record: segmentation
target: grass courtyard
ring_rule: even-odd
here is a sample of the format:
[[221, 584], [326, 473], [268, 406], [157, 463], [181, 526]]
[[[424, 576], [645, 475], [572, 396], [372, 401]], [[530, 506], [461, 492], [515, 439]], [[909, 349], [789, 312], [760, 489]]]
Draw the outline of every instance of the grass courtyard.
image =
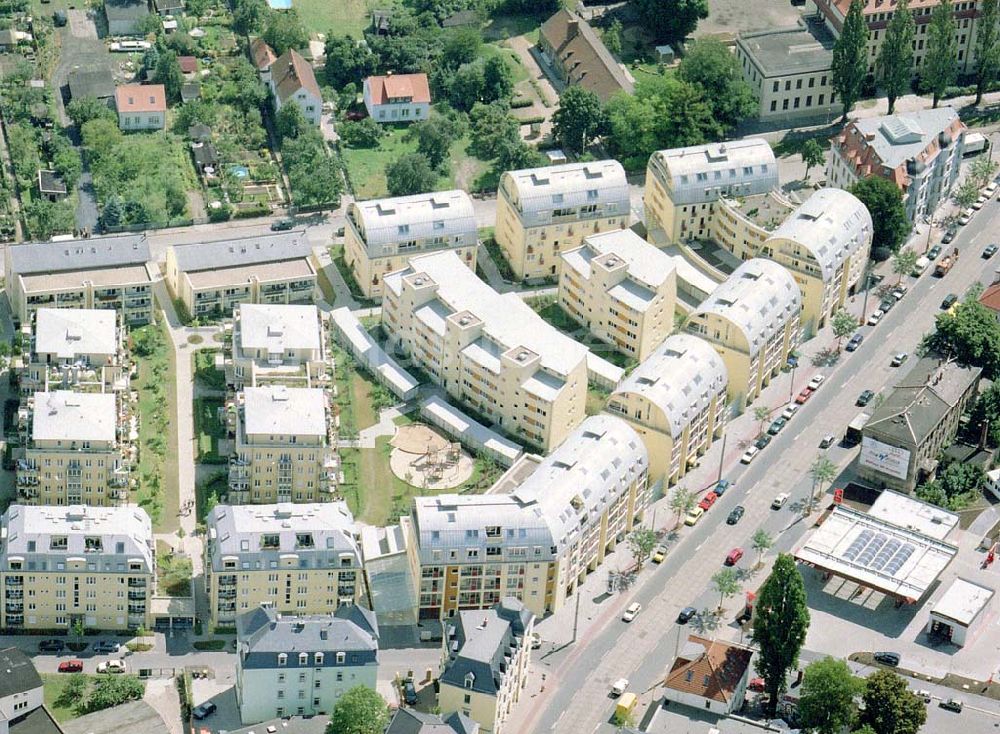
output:
[[[329, 34], [331, 30], [338, 34], [346, 34], [361, 39], [364, 29], [370, 25], [370, 3], [366, 0], [293, 0], [292, 4], [307, 30], [317, 33]], [[382, 3], [377, 7], [391, 8], [394, 3], [390, 0]]]

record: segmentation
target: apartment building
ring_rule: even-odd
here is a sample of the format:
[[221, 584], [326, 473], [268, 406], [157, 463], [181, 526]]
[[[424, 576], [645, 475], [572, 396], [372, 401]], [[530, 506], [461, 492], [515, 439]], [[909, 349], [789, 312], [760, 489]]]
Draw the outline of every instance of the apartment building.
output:
[[361, 607], [350, 605], [339, 608], [331, 614], [288, 616], [268, 607], [259, 607], [240, 616], [237, 621], [237, 658], [235, 692], [241, 720], [245, 726], [277, 718], [329, 714], [342, 695], [358, 685], [376, 689], [378, 664], [379, 632], [373, 613]]
[[561, 256], [558, 297], [560, 306], [576, 321], [587, 328], [595, 337], [615, 346], [620, 352], [639, 361], [644, 360], [673, 329], [673, 319], [676, 302], [676, 269], [673, 258], [648, 243], [629, 229], [588, 236], [580, 247], [564, 252]]
[[4, 597], [0, 612], [0, 629], [21, 631], [71, 628], [78, 621], [91, 629], [122, 631], [152, 626], [151, 605], [155, 580], [155, 556], [151, 520], [143, 509], [135, 505], [115, 507], [71, 506], [29, 506], [14, 504], [0, 518], [0, 587]]
[[514, 293], [498, 294], [471, 271], [454, 252], [449, 251], [411, 259], [409, 267], [386, 276], [381, 320], [391, 339], [456, 400], [521, 441], [550, 452], [585, 416], [588, 350], [544, 321]]
[[402, 707], [395, 710], [384, 734], [480, 734], [480, 727], [476, 722], [457, 711], [445, 716], [438, 714], [431, 714], [420, 712], [414, 709]]
[[316, 305], [253, 304], [245, 303], [236, 306], [233, 313], [232, 348], [231, 358], [226, 361], [227, 382], [237, 389], [275, 384], [283, 384], [290, 387], [315, 387], [327, 381], [326, 331]]
[[32, 313], [40, 308], [105, 308], [117, 310], [127, 326], [134, 326], [151, 323], [153, 319], [153, 281], [158, 279], [145, 235], [125, 235], [81, 240], [7, 245], [5, 249], [5, 283], [15, 320], [22, 324], [30, 323]]
[[727, 419], [727, 370], [722, 358], [708, 342], [693, 335], [680, 333], [670, 336], [633, 370], [610, 396], [606, 410], [628, 422], [642, 439], [649, 457], [649, 473], [651, 480], [672, 484], [684, 477], [687, 472], [723, 433]]
[[265, 605], [283, 614], [314, 614], [331, 612], [343, 605], [367, 601], [361, 560], [353, 517], [343, 501], [314, 504], [218, 505], [208, 513], [205, 552], [205, 586], [210, 606], [210, 624], [214, 627], [232, 627], [237, 616]]
[[246, 387], [237, 396], [235, 448], [229, 464], [229, 501], [234, 504], [266, 504], [290, 502], [318, 502], [330, 500], [337, 487], [338, 459], [330, 438], [327, 394], [322, 388], [289, 388], [283, 385], [260, 387]]
[[728, 376], [728, 397], [738, 411], [750, 403], [780, 370], [799, 342], [800, 330], [801, 293], [791, 274], [782, 266], [769, 260], [756, 258], [744, 262], [692, 313], [687, 326], [688, 331], [708, 341], [721, 356]]
[[445, 250], [453, 250], [467, 266], [475, 271], [478, 242], [477, 225], [471, 197], [463, 190], [454, 190], [352, 203], [347, 208], [344, 252], [345, 262], [365, 297], [379, 299], [383, 291], [382, 279], [386, 274], [405, 268], [410, 257]]
[[815, 192], [784, 221], [761, 246], [761, 254], [785, 267], [798, 285], [801, 292], [802, 313], [800, 317], [803, 333], [810, 336], [824, 326], [832, 315], [845, 305], [849, 296], [853, 294], [863, 275], [869, 256], [873, 232], [872, 218], [865, 205], [852, 194], [841, 189], [825, 188]]
[[419, 582], [419, 617], [425, 620], [452, 617], [461, 610], [488, 609], [508, 595], [517, 598], [537, 617], [559, 610], [591, 571], [596, 570], [642, 515], [650, 497], [649, 456], [641, 438], [626, 422], [608, 414], [589, 417], [546, 458], [528, 454], [517, 461], [485, 495], [441, 495], [415, 498], [411, 515], [400, 520], [407, 535], [413, 576]]
[[747, 139], [658, 151], [651, 156], [647, 168], [644, 196], [645, 218], [649, 241], [658, 246], [706, 238], [710, 232], [712, 216], [716, 203], [723, 197], [742, 197], [767, 193], [779, 186], [778, 168], [771, 146], [761, 138]]
[[44, 704], [44, 684], [31, 659], [22, 651], [14, 647], [0, 649], [0, 668], [5, 674], [0, 680], [0, 734], [63, 734], [63, 730], [52, 716]]
[[303, 230], [243, 238], [168, 247], [166, 253], [166, 279], [174, 298], [178, 299], [192, 316], [207, 315], [230, 316], [235, 306], [242, 303], [286, 304], [293, 303], [311, 303], [314, 297], [317, 273], [312, 250]]
[[127, 499], [130, 479], [130, 453], [127, 441], [119, 438], [126, 416], [119, 413], [119, 398], [113, 393], [82, 393], [58, 390], [50, 392], [38, 392], [26, 401], [25, 456], [17, 461], [16, 480], [18, 499], [32, 505], [68, 505], [109, 506], [120, 504]]
[[586, 235], [627, 227], [630, 220], [629, 188], [624, 169], [617, 160], [603, 160], [505, 172], [501, 177], [498, 191], [495, 238], [516, 277], [521, 280], [557, 276], [560, 252], [579, 246]]
[[18, 373], [21, 396], [57, 390], [71, 390], [83, 392], [114, 392], [126, 390], [129, 383], [129, 366], [122, 332], [118, 327], [115, 311], [99, 309], [65, 309], [43, 308], [35, 312], [33, 336], [23, 366]]
[[948, 199], [959, 172], [967, 129], [954, 108], [942, 107], [851, 121], [833, 138], [827, 170], [828, 186], [847, 190], [856, 182], [873, 175], [885, 177], [902, 190], [907, 216], [912, 223], [933, 215], [939, 205]]
[[441, 672], [439, 680], [438, 707], [445, 712], [458, 712], [476, 722], [481, 734], [503, 734], [505, 723], [526, 685], [531, 653], [531, 638], [535, 617], [517, 598], [505, 597], [495, 607], [481, 611], [463, 611], [446, 623], [443, 643]]
[[779, 190], [775, 189], [762, 194], [736, 197], [722, 196], [716, 202], [709, 220], [709, 239], [723, 247], [742, 261], [760, 256], [763, 243], [797, 206]]

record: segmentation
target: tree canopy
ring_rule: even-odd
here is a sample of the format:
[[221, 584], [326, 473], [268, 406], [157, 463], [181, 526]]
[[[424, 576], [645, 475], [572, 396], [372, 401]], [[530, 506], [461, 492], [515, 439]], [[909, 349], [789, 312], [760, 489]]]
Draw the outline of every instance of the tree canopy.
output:
[[980, 464], [954, 462], [947, 465], [937, 478], [918, 486], [915, 493], [920, 499], [953, 511], [961, 510], [973, 502], [978, 496], [987, 479], [985, 471]]
[[978, 105], [982, 100], [982, 96], [987, 86], [995, 80], [1000, 72], [1000, 17], [1000, 0], [983, 0], [979, 17], [976, 24], [976, 95], [975, 104]]
[[571, 86], [560, 95], [559, 106], [553, 116], [553, 134], [563, 147], [573, 153], [578, 154], [583, 152], [592, 140], [596, 138], [603, 126], [604, 116], [600, 100], [596, 94], [579, 86]]
[[425, 155], [418, 153], [410, 153], [400, 157], [386, 167], [386, 177], [388, 193], [393, 196], [411, 195], [433, 190], [438, 180], [438, 175]]
[[701, 88], [705, 99], [711, 108], [715, 121], [724, 128], [731, 129], [746, 118], [756, 116], [758, 101], [752, 88], [745, 79], [736, 57], [727, 46], [715, 39], [700, 39], [689, 45], [676, 71], [678, 78]]
[[308, 34], [301, 22], [295, 9], [291, 8], [280, 12], [270, 12], [267, 16], [262, 38], [279, 56], [287, 51], [300, 49], [308, 45]]
[[908, 687], [904, 679], [891, 671], [879, 670], [866, 679], [863, 697], [865, 707], [860, 720], [872, 728], [876, 734], [916, 734], [926, 719], [926, 707]]
[[846, 121], [848, 114], [856, 101], [860, 98], [868, 67], [868, 27], [863, 15], [864, 0], [852, 0], [841, 33], [834, 46], [831, 70], [833, 87], [840, 98], [842, 106], [842, 121]]
[[992, 384], [978, 395], [970, 414], [970, 424], [971, 430], [970, 439], [977, 441], [982, 431], [986, 427], [986, 442], [993, 447], [1000, 447], [1000, 385]]
[[656, 41], [671, 42], [681, 42], [696, 29], [698, 21], [708, 17], [709, 10], [707, 0], [631, 0], [638, 12], [644, 28], [653, 35]]
[[338, 91], [350, 83], [360, 86], [364, 79], [375, 72], [377, 59], [366, 44], [358, 43], [356, 39], [349, 36], [335, 36], [331, 31], [328, 35], [324, 45], [325, 54], [324, 75], [328, 84]]
[[855, 183], [850, 190], [867, 208], [873, 220], [873, 234], [872, 249], [885, 248], [892, 252], [897, 252], [909, 236], [912, 226], [907, 217], [901, 190], [894, 183], [883, 177], [876, 175], [872, 175]]
[[845, 728], [849, 728], [856, 718], [857, 709], [854, 703], [854, 696], [862, 691], [862, 682], [854, 677], [846, 661], [829, 657], [810, 663], [805, 669], [801, 688], [799, 694], [799, 715], [802, 728], [820, 734], [840, 734]]
[[913, 15], [908, 6], [908, 0], [898, 0], [880, 48], [876, 63], [876, 71], [880, 83], [886, 93], [888, 102], [888, 114], [893, 114], [896, 99], [904, 94], [909, 87], [913, 68], [915, 25]]
[[957, 359], [961, 363], [976, 365], [982, 368], [984, 377], [993, 381], [1000, 373], [1000, 326], [993, 312], [978, 301], [977, 297], [969, 296], [951, 313], [945, 312], [937, 316], [935, 331], [925, 340], [926, 346], [937, 353]]
[[386, 702], [376, 691], [365, 686], [355, 686], [344, 693], [334, 706], [330, 716], [330, 720], [325, 734], [382, 734], [389, 721], [389, 711]]
[[927, 51], [921, 71], [921, 90], [932, 94], [933, 98], [932, 106], [936, 108], [947, 87], [955, 83], [958, 71], [957, 63], [958, 47], [956, 23], [954, 18], [952, 0], [943, 0], [933, 9], [928, 30]]

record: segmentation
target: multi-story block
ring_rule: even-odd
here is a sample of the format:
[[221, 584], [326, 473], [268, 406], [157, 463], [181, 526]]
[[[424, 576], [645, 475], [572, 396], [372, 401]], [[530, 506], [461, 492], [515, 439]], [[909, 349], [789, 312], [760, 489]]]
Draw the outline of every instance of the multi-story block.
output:
[[410, 257], [443, 250], [453, 250], [469, 268], [475, 270], [478, 240], [475, 214], [470, 196], [462, 190], [454, 190], [352, 203], [347, 208], [345, 239], [345, 260], [361, 290], [369, 298], [380, 298], [383, 290], [382, 279], [386, 274], [405, 268]]
[[795, 204], [777, 189], [766, 193], [735, 197], [723, 196], [716, 201], [709, 219], [709, 239], [720, 245], [741, 260], [761, 256], [761, 248], [764, 242], [795, 208]]
[[824, 326], [833, 313], [842, 308], [861, 280], [868, 260], [873, 232], [872, 218], [864, 204], [849, 192], [838, 189], [824, 188], [814, 193], [785, 220], [762, 245], [760, 254], [784, 266], [799, 286], [802, 297], [801, 323], [804, 333], [810, 336]]
[[628, 227], [630, 216], [629, 187], [623, 167], [615, 159], [504, 172], [501, 178], [498, 194], [495, 237], [513, 272], [520, 279], [551, 277], [557, 275], [560, 252], [579, 246], [586, 235]]
[[644, 197], [645, 218], [649, 240], [656, 245], [689, 241], [706, 237], [710, 230], [714, 208], [721, 197], [742, 197], [767, 193], [779, 186], [778, 169], [774, 154], [768, 142], [759, 138], [747, 139], [658, 151], [651, 156], [648, 164]]
[[232, 357], [226, 363], [227, 382], [238, 388], [271, 384], [284, 384], [289, 386], [312, 387], [327, 380], [326, 341], [325, 329], [317, 308], [312, 305], [282, 305], [245, 303], [235, 306], [232, 339]]
[[118, 507], [52, 506], [29, 506], [14, 504], [0, 519], [0, 572], [3, 603], [0, 607], [0, 628], [30, 630], [70, 628], [78, 621], [90, 629], [117, 630], [152, 628], [151, 605], [156, 571], [151, 519], [142, 508], [132, 505]]
[[157, 277], [145, 235], [127, 235], [84, 240], [8, 245], [5, 249], [6, 288], [15, 319], [22, 324], [29, 323], [33, 312], [40, 308], [59, 308], [116, 309], [128, 326], [151, 323], [153, 319], [153, 282]]
[[44, 686], [41, 678], [29, 657], [22, 651], [14, 647], [0, 649], [0, 670], [5, 671], [0, 686], [0, 734], [64, 734], [63, 730], [51, 715], [44, 705]]
[[276, 718], [329, 714], [344, 693], [355, 686], [377, 687], [379, 633], [374, 615], [362, 607], [350, 605], [339, 608], [333, 614], [292, 616], [281, 614], [274, 608], [260, 607], [240, 616], [237, 621], [237, 661], [235, 691], [242, 724], [248, 725]]
[[312, 249], [303, 230], [236, 239], [167, 247], [166, 256], [166, 279], [174, 298], [178, 299], [192, 316], [217, 315], [230, 316], [235, 306], [242, 303], [286, 304], [291, 303], [311, 303], [315, 292], [317, 274]]
[[531, 652], [531, 639], [535, 617], [518, 599], [507, 596], [493, 608], [481, 611], [463, 611], [447, 623], [443, 643], [438, 705], [445, 712], [457, 711], [477, 722], [481, 734], [503, 734], [505, 723], [526, 685]]
[[724, 431], [727, 417], [727, 371], [722, 359], [712, 346], [704, 340], [689, 334], [676, 334], [669, 337], [622, 382], [609, 398], [607, 411], [627, 421], [641, 437], [646, 447], [650, 463], [650, 477], [653, 482], [662, 479], [671, 484], [682, 478], [688, 470]]
[[933, 215], [939, 205], [946, 201], [957, 178], [963, 153], [966, 128], [953, 107], [943, 107], [851, 121], [833, 140], [827, 170], [828, 186], [848, 189], [859, 180], [875, 175], [887, 178], [902, 190], [907, 215], [911, 222]]
[[443, 495], [415, 498], [411, 515], [400, 519], [407, 534], [413, 578], [418, 580], [420, 619], [448, 618], [462, 610], [487, 609], [508, 595], [517, 598], [537, 617], [560, 609], [586, 576], [600, 566], [605, 557], [634, 526], [649, 501], [648, 453], [639, 435], [624, 421], [609, 415], [590, 416], [547, 458], [528, 454], [517, 461], [485, 495]]
[[208, 514], [205, 553], [205, 584], [210, 606], [211, 626], [233, 626], [237, 617], [264, 604], [282, 613], [308, 614], [330, 612], [342, 605], [366, 601], [364, 578], [353, 518], [343, 501], [319, 504], [218, 505]]
[[127, 499], [129, 482], [129, 452], [125, 441], [120, 439], [120, 429], [124, 430], [125, 415], [119, 413], [119, 397], [110, 393], [80, 393], [60, 390], [51, 392], [38, 392], [27, 400], [26, 442], [24, 458], [17, 461], [16, 483], [19, 499], [34, 505], [71, 505], [108, 506], [119, 504]]
[[322, 388], [290, 388], [279, 386], [247, 387], [237, 395], [236, 435], [234, 455], [230, 458], [228, 501], [234, 504], [265, 504], [289, 502], [316, 502], [329, 500], [336, 489], [337, 457], [330, 440], [327, 394]]
[[476, 276], [453, 251], [413, 258], [408, 268], [386, 276], [381, 320], [392, 340], [454, 398], [522, 441], [549, 451], [555, 446], [584, 418], [587, 381], [587, 349], [543, 320], [514, 293], [500, 295]]
[[588, 328], [591, 334], [615, 347], [624, 354], [638, 360], [644, 360], [673, 329], [673, 320], [676, 301], [676, 270], [673, 258], [654, 247], [630, 230], [617, 230], [587, 237], [581, 247], [563, 253], [559, 279], [559, 305], [575, 320]]
[[782, 266], [769, 260], [758, 258], [744, 262], [692, 313], [687, 326], [688, 331], [707, 340], [721, 356], [728, 376], [728, 395], [738, 411], [751, 402], [779, 371], [799, 342], [800, 330], [801, 293], [791, 274]]

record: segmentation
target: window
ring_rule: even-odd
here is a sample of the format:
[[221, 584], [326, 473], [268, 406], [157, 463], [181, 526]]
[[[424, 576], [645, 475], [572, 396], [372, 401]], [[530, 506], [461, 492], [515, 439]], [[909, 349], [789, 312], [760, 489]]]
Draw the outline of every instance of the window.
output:
[[343, 664], [346, 659], [346, 654], [343, 652], [336, 652], [336, 664]]
[[324, 660], [324, 653], [320, 652], [316, 652], [314, 656], [314, 664], [318, 666], [323, 664]]
[[298, 665], [306, 665], [308, 662], [308, 654], [304, 652], [299, 654], [298, 661]]
[[278, 653], [277, 663], [279, 667], [284, 667], [287, 663], [287, 654], [283, 653]]

